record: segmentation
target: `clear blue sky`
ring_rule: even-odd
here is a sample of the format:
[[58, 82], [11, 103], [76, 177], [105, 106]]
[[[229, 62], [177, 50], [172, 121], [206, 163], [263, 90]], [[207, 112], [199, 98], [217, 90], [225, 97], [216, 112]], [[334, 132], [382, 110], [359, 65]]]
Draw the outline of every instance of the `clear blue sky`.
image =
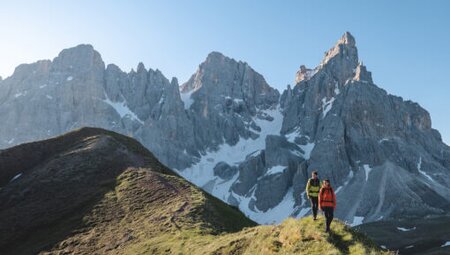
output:
[[33, 62], [39, 59], [52, 59], [63, 49], [82, 43], [90, 43], [101, 53], [106, 63], [114, 63], [127, 71], [142, 61], [147, 68], [159, 69], [169, 78], [176, 75], [180, 82], [185, 82], [210, 51], [219, 51], [231, 57], [248, 62], [254, 69], [263, 74], [269, 83], [280, 90], [293, 81], [295, 72], [302, 63], [312, 68], [319, 63], [323, 55], [345, 31], [350, 31], [356, 39], [360, 57], [372, 72], [375, 82], [390, 93], [418, 102], [431, 113], [433, 124], [442, 134], [445, 141], [450, 145], [450, 1], [306, 1], [246, 1], [242, 0], [138, 1], [97, 1], [91, 0], [55, 1], [42, 0], [38, 1], [6, 1], [0, 3], [0, 73], [4, 78], [12, 74], [14, 67], [21, 63]]

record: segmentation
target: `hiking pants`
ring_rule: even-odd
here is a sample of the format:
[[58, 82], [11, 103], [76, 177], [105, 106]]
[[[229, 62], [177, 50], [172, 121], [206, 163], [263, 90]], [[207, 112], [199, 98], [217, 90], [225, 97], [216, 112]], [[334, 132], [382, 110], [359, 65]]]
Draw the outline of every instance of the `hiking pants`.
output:
[[318, 197], [310, 197], [311, 207], [313, 214], [314, 218], [318, 217], [317, 216], [318, 208]]
[[334, 208], [332, 207], [322, 207], [322, 209], [324, 212], [324, 213], [326, 220], [326, 229], [329, 230], [330, 228], [331, 223], [333, 219]]

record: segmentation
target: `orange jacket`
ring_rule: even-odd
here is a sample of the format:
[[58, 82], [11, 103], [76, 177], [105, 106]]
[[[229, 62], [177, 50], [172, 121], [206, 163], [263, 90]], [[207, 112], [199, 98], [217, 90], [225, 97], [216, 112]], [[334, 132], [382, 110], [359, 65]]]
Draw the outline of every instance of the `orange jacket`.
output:
[[319, 196], [319, 205], [321, 208], [326, 207], [331, 207], [336, 208], [336, 196], [332, 188], [327, 188], [323, 187], [320, 189]]

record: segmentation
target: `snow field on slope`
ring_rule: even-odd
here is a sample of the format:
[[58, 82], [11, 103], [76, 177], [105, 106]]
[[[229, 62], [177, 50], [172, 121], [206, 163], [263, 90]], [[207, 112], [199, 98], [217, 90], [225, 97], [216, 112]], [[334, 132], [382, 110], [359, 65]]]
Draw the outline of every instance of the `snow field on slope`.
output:
[[127, 102], [125, 100], [122, 102], [112, 102], [106, 94], [105, 93], [105, 97], [106, 99], [101, 100], [114, 108], [116, 112], [120, 115], [121, 118], [128, 117], [129, 117], [133, 120], [137, 121], [142, 124], [144, 124], [144, 122], [127, 106]]
[[[266, 224], [273, 223], [268, 221], [268, 219], [275, 219], [276, 223], [291, 215], [294, 210], [294, 206], [293, 190], [288, 191], [282, 201], [275, 207], [265, 212], [251, 210], [247, 205], [254, 196], [254, 189], [251, 196], [240, 196], [231, 192], [230, 189], [231, 185], [236, 182], [239, 175], [238, 173], [227, 181], [220, 178], [214, 175], [213, 170], [216, 164], [222, 161], [232, 166], [236, 166], [245, 160], [248, 155], [265, 149], [265, 140], [267, 135], [280, 135], [280, 133], [283, 117], [277, 106], [277, 109], [262, 111], [274, 119], [271, 121], [254, 117], [254, 122], [261, 128], [258, 138], [254, 140], [250, 138], [246, 139], [241, 138], [238, 143], [232, 146], [225, 143], [221, 145], [217, 151], [209, 151], [201, 157], [199, 162], [186, 169], [179, 171], [180, 175], [187, 179], [196, 185], [202, 187], [213, 182], [213, 186], [211, 189], [211, 194], [227, 203], [230, 195], [239, 201], [239, 209], [258, 223]], [[276, 173], [282, 171], [285, 167], [278, 166], [272, 169]]]

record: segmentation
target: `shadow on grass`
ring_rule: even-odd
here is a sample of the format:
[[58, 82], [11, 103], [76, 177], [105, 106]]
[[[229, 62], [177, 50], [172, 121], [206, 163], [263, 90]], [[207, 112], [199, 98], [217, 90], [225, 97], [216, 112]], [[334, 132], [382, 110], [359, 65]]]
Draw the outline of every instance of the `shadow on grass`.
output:
[[327, 241], [334, 245], [341, 253], [345, 254], [349, 254], [350, 252], [349, 247], [355, 243], [356, 242], [352, 239], [353, 240], [345, 240], [344, 241], [343, 236], [339, 235], [332, 230], [331, 230], [327, 239]]

